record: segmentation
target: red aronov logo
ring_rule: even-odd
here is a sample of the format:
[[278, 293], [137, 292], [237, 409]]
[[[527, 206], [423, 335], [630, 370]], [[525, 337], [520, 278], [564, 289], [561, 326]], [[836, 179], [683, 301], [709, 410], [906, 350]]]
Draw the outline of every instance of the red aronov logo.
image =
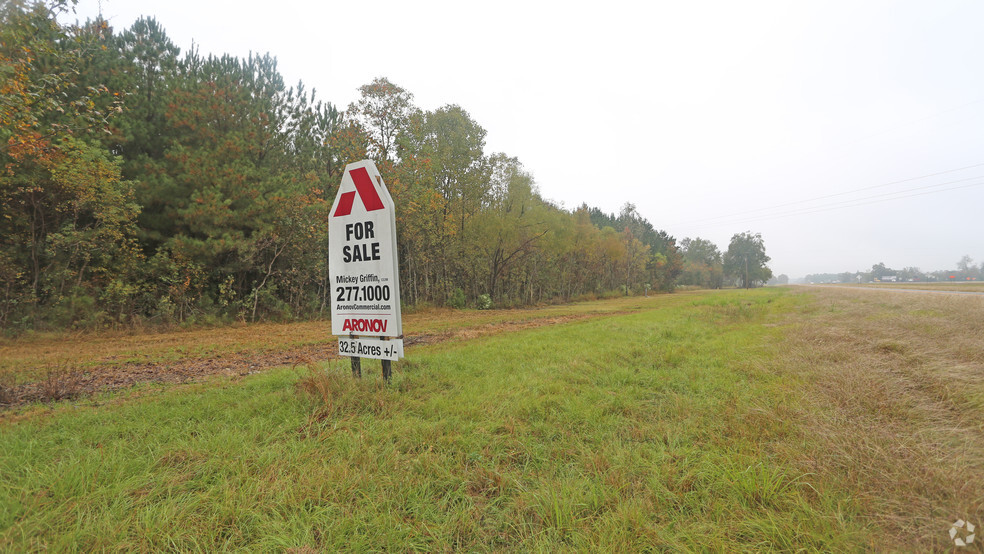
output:
[[387, 321], [382, 319], [346, 319], [343, 324], [342, 331], [366, 332], [385, 332], [387, 327]]
[[361, 167], [349, 172], [350, 176], [355, 184], [356, 190], [343, 193], [340, 197], [338, 205], [333, 217], [345, 216], [350, 215], [357, 192], [367, 211], [372, 211], [379, 210], [384, 208], [383, 202], [376, 191], [371, 178], [365, 168]]

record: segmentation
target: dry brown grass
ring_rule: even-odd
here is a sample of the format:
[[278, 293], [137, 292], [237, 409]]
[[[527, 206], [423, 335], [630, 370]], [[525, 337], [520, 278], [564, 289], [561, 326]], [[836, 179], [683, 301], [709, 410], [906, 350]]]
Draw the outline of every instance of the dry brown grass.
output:
[[17, 384], [12, 375], [0, 374], [0, 409], [28, 402], [51, 402], [76, 398], [86, 393], [86, 374], [78, 368], [70, 366], [46, 368], [40, 377], [30, 385]]
[[287, 324], [267, 323], [244, 325], [233, 325], [217, 328], [123, 333], [113, 332], [27, 336], [16, 339], [0, 339], [0, 373], [32, 374], [39, 375], [48, 369], [73, 364], [89, 367], [122, 365], [128, 363], [164, 362], [192, 358], [206, 358], [244, 352], [262, 352], [290, 348], [324, 341], [328, 333], [326, 321]]
[[6, 374], [0, 374], [0, 406], [4, 406], [13, 403], [16, 397], [15, 390], [15, 383], [12, 375]]
[[[192, 358], [205, 359], [235, 354], [273, 352], [333, 341], [329, 321], [241, 324], [212, 328], [177, 330], [117, 332], [42, 334], [11, 339], [0, 337], [0, 374], [27, 375], [40, 375], [48, 369], [74, 365], [85, 368], [117, 366], [129, 363], [165, 362]], [[404, 328], [408, 334], [440, 335], [466, 328], [476, 329], [486, 327], [491, 331], [498, 325], [517, 325], [551, 318], [601, 315], [636, 309], [657, 298], [627, 297], [622, 299], [511, 310], [453, 310], [438, 308], [424, 310], [404, 316]]]
[[[58, 400], [99, 391], [115, 390], [146, 382], [181, 383], [215, 375], [241, 376], [276, 367], [305, 364], [337, 357], [337, 341], [330, 333], [330, 321], [243, 324], [214, 328], [149, 332], [145, 331], [23, 336], [17, 339], [0, 339], [0, 406], [16, 405], [38, 400]], [[654, 302], [656, 298], [627, 297], [621, 299], [511, 310], [470, 310], [428, 309], [405, 316], [406, 345], [449, 340], [463, 340], [491, 334], [565, 322], [577, 319], [632, 311]], [[65, 367], [76, 368], [67, 374]]]
[[815, 301], [796, 320], [783, 360], [785, 366], [816, 385], [807, 400], [806, 427], [813, 434], [800, 453], [805, 466], [833, 488], [855, 489], [859, 504], [871, 520], [889, 534], [872, 538], [872, 546], [879, 549], [938, 550], [953, 548], [946, 531], [958, 517], [980, 525], [984, 524], [984, 297], [922, 295], [826, 288], [809, 290]]
[[83, 393], [83, 383], [84, 375], [82, 371], [74, 367], [64, 367], [45, 370], [44, 376], [38, 383], [38, 395], [37, 400], [48, 402], [75, 398]]

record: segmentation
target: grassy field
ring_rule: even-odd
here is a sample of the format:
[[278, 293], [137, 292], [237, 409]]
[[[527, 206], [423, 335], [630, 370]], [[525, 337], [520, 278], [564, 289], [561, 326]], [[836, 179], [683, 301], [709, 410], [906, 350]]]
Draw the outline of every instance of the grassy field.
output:
[[[81, 371], [98, 370], [104, 371], [134, 363], [166, 364], [194, 359], [222, 358], [237, 355], [258, 356], [268, 352], [301, 351], [308, 347], [324, 345], [330, 333], [330, 324], [327, 320], [286, 324], [272, 323], [246, 324], [214, 328], [163, 330], [148, 332], [58, 333], [36, 334], [13, 339], [0, 337], [0, 376], [17, 381], [37, 380], [52, 370], [76, 369]], [[455, 335], [475, 336], [497, 332], [502, 328], [516, 328], [557, 319], [587, 318], [641, 309], [640, 299], [631, 297], [531, 309], [497, 310], [488, 311], [435, 309], [404, 315], [404, 326], [411, 334], [440, 338]]]
[[[685, 550], [941, 550], [953, 547], [947, 532], [955, 519], [984, 523], [984, 298], [904, 295], [835, 289], [767, 289], [635, 298], [526, 311], [445, 313], [405, 321], [409, 333], [443, 334], [449, 339], [411, 347], [386, 386], [374, 367], [361, 382], [351, 379], [346, 361], [338, 360], [235, 377], [215, 376], [183, 386], [151, 384], [68, 402], [16, 408], [0, 420], [0, 550], [284, 550], [299, 552], [343, 550], [616, 551]], [[180, 357], [182, 348], [203, 349], [214, 355], [318, 339], [289, 328], [267, 341], [254, 330], [223, 343], [221, 329], [183, 334], [196, 339], [159, 347], [161, 335], [131, 340], [152, 345], [139, 356]], [[31, 345], [48, 344], [58, 364], [93, 364], [90, 343], [119, 337], [37, 338], [5, 343], [3, 352], [30, 352]], [[24, 369], [11, 362], [6, 370], [28, 379], [45, 361]], [[979, 540], [964, 551], [982, 551]]]

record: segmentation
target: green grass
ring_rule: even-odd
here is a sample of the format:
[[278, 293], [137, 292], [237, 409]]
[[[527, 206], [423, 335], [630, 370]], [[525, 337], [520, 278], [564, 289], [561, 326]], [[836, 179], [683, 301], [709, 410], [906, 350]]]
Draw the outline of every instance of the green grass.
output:
[[413, 349], [396, 368], [392, 385], [383, 385], [375, 364], [362, 381], [350, 379], [346, 360], [301, 371], [279, 370], [235, 381], [224, 379], [166, 389], [144, 389], [56, 407], [0, 427], [0, 550], [27, 550], [386, 550], [644, 551], [651, 550], [854, 550], [866, 544], [869, 530], [849, 490], [825, 487], [792, 453], [811, 436], [797, 425], [803, 379], [776, 370], [774, 343], [782, 338], [784, 315], [809, 303], [804, 296], [776, 290], [656, 297], [638, 312]]

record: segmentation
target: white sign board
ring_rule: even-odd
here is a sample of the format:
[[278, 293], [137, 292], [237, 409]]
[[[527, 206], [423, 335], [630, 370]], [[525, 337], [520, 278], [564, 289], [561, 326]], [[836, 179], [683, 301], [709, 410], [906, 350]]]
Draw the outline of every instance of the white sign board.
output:
[[339, 354], [343, 356], [380, 359], [396, 361], [403, 357], [403, 339], [383, 339], [369, 338], [365, 339], [355, 338], [339, 337], [338, 348]]
[[[394, 203], [373, 161], [364, 160], [346, 166], [329, 218], [329, 276], [331, 284], [331, 312], [332, 334], [342, 336], [402, 337], [402, 325]], [[363, 357], [357, 354], [347, 355]]]

